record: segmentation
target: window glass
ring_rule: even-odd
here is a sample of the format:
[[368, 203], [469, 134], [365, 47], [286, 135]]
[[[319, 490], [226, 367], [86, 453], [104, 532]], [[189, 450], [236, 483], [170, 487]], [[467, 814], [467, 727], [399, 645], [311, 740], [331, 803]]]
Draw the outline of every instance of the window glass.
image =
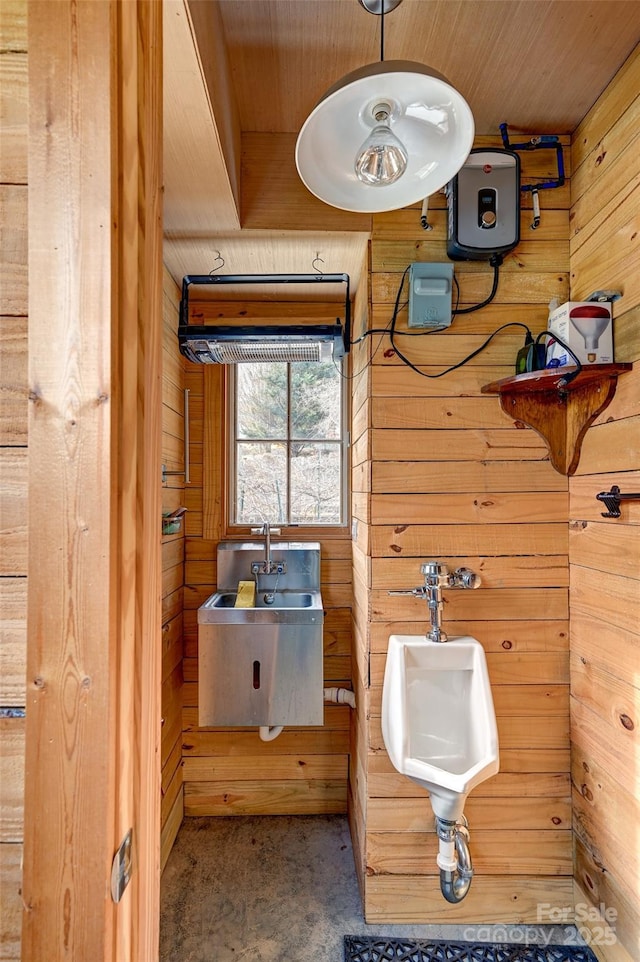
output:
[[237, 392], [237, 438], [255, 439], [266, 438], [285, 438], [287, 431], [287, 363], [282, 363], [238, 364], [236, 370]]
[[340, 375], [333, 364], [312, 362], [310, 363], [298, 363], [291, 365], [291, 431], [293, 438], [326, 438], [339, 439], [341, 428], [341, 407], [340, 403], [341, 383]]
[[340, 515], [340, 467], [341, 455], [339, 443], [311, 443], [293, 447], [291, 463], [291, 522], [312, 525], [335, 524]]
[[287, 459], [286, 445], [280, 443], [260, 443], [248, 442], [239, 444], [237, 448], [237, 521], [244, 524], [259, 524], [266, 520], [275, 523], [284, 523], [286, 519], [286, 508], [288, 500]]
[[345, 446], [343, 434], [343, 382], [339, 370], [333, 362], [242, 364], [233, 367], [230, 385], [235, 415], [233, 427], [230, 490], [230, 513], [232, 523], [248, 525], [265, 523], [312, 525], [340, 525], [344, 523], [344, 492]]

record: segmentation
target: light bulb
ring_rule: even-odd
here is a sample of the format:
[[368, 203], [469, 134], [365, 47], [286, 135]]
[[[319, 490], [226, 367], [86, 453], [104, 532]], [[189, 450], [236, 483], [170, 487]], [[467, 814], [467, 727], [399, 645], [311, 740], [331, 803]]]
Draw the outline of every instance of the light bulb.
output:
[[395, 183], [405, 172], [408, 160], [406, 149], [389, 127], [389, 104], [379, 104], [372, 111], [377, 124], [360, 148], [355, 161], [355, 171], [358, 178], [362, 183], [373, 186], [385, 186]]

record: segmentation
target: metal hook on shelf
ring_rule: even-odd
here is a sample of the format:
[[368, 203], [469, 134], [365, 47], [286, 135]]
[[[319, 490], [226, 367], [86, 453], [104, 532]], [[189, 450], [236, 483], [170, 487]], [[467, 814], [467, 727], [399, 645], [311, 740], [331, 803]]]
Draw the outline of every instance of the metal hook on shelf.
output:
[[318, 251], [315, 258], [312, 261], [312, 267], [317, 273], [322, 274], [325, 272], [315, 265], [318, 262], [325, 264], [324, 260], [320, 256], [320, 252]]

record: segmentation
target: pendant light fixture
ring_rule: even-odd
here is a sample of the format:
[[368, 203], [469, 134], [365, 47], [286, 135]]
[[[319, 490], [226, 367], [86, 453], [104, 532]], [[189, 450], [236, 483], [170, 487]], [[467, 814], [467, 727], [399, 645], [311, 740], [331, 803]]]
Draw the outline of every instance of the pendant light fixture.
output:
[[298, 172], [306, 187], [323, 202], [343, 210], [371, 213], [398, 209], [422, 200], [444, 186], [462, 167], [472, 147], [474, 134], [474, 120], [468, 104], [440, 73], [423, 64], [402, 60], [384, 61], [384, 17], [402, 0], [359, 0], [369, 12], [381, 15], [381, 58], [379, 63], [368, 64], [348, 74], [328, 90], [306, 120], [298, 136], [295, 155]]

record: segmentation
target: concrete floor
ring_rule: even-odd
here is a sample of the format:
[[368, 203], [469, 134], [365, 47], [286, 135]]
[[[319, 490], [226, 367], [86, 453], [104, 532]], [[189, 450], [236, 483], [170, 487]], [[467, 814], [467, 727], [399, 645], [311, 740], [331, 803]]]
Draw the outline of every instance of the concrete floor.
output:
[[369, 925], [364, 923], [347, 821], [344, 816], [274, 816], [185, 819], [162, 877], [160, 962], [324, 962], [343, 962], [343, 935], [359, 934], [470, 940], [475, 938], [470, 926], [432, 925]]

